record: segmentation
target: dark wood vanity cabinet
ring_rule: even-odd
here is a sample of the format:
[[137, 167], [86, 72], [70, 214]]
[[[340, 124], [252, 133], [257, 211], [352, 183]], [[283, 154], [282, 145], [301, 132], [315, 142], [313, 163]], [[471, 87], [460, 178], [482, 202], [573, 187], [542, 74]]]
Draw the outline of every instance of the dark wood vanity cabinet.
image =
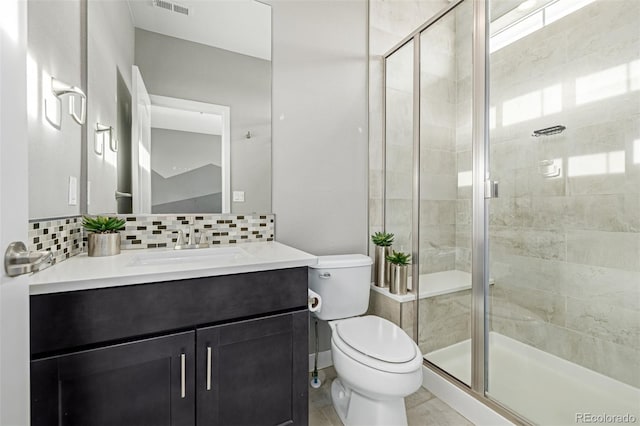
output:
[[302, 312], [205, 328], [197, 329], [197, 407], [196, 424], [201, 425], [282, 425], [307, 423], [307, 364], [295, 360], [308, 357], [305, 337], [308, 324], [308, 312]]
[[154, 426], [169, 425], [194, 425], [194, 404], [195, 398], [194, 331], [57, 356], [31, 362], [31, 425], [42, 425], [95, 426], [120, 425]]
[[[306, 425], [308, 417], [307, 384], [308, 351], [307, 268], [288, 269], [169, 282], [31, 296], [31, 400], [32, 425], [111, 425], [115, 426], [208, 425]], [[165, 317], [158, 321], [158, 314], [164, 310]], [[208, 301], [208, 308], [195, 308]], [[245, 295], [239, 289], [252, 292]]]

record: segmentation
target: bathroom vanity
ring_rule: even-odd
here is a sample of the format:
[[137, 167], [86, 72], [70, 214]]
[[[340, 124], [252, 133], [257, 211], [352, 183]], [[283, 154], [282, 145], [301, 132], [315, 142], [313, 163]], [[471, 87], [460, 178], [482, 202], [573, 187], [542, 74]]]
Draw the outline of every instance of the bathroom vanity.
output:
[[[183, 261], [170, 272], [159, 274], [158, 270], [173, 268], [165, 258], [163, 265], [130, 266], [137, 253], [128, 253], [93, 263], [121, 262], [124, 275], [111, 277], [113, 286], [105, 278], [78, 280], [86, 263], [94, 260], [79, 255], [75, 269], [71, 259], [51, 269], [50, 275], [64, 275], [66, 271], [54, 271], [58, 267], [67, 269], [68, 281], [45, 281], [46, 270], [31, 287], [31, 405], [32, 425], [64, 424], [69, 425], [105, 424], [132, 425], [307, 425], [308, 409], [307, 388], [308, 348], [307, 265], [316, 263], [314, 257], [274, 242], [244, 245], [249, 256], [218, 262], [208, 260], [204, 266]], [[161, 275], [173, 279], [159, 281]]]

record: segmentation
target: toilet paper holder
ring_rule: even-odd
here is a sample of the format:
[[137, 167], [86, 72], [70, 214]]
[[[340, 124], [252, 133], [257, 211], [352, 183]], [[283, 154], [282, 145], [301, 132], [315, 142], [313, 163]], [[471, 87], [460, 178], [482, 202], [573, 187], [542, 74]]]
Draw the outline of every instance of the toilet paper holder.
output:
[[310, 312], [317, 312], [321, 310], [322, 304], [322, 300], [319, 294], [318, 294], [310, 289], [308, 289], [308, 308]]

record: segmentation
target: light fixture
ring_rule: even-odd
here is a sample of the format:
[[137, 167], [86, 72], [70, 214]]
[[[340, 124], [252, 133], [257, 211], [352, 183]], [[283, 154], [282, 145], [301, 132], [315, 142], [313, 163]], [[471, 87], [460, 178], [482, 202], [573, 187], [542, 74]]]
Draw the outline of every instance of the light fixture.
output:
[[108, 133], [109, 140], [111, 145], [113, 139], [113, 130], [112, 126], [108, 126], [100, 124], [101, 123], [96, 123], [96, 127], [94, 135], [94, 153], [99, 156], [103, 155], [104, 147], [104, 138]]
[[[55, 127], [59, 129], [61, 126], [61, 116], [58, 112], [61, 108], [61, 97], [67, 95], [69, 96], [69, 110], [68, 112], [77, 123], [81, 125], [85, 124], [86, 106], [86, 94], [79, 88], [63, 82], [51, 76], [51, 92], [53, 95], [54, 99], [45, 98], [45, 116], [50, 123]], [[75, 97], [81, 97], [80, 115], [76, 114], [75, 107]], [[55, 101], [57, 108], [53, 108], [50, 103]]]

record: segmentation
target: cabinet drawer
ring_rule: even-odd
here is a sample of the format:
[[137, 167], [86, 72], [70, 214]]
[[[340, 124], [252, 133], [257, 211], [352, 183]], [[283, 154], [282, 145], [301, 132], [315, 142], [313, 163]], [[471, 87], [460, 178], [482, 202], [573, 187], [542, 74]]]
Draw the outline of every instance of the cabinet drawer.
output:
[[30, 296], [31, 352], [34, 357], [100, 343], [160, 333], [235, 319], [306, 307], [307, 301], [307, 268], [293, 268], [288, 269], [146, 284]]

